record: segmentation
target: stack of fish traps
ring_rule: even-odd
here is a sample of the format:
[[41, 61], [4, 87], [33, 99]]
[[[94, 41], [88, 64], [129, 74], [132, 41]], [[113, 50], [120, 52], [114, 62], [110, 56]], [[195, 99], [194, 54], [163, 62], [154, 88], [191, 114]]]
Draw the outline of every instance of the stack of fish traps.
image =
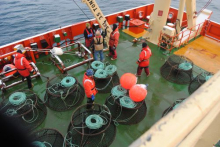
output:
[[110, 112], [106, 106], [105, 105], [93, 104], [89, 104], [93, 106], [92, 107], [91, 109], [86, 109], [87, 105], [83, 105], [78, 108], [74, 111], [71, 119], [71, 123], [69, 124], [68, 131], [65, 137], [65, 143], [66, 147], [78, 146], [89, 147], [95, 147], [99, 146], [101, 147], [110, 146], [110, 145], [113, 141], [116, 135], [116, 127], [114, 123], [112, 121]]
[[64, 138], [60, 132], [54, 129], [44, 128], [46, 129], [42, 129], [38, 131], [34, 132], [31, 134], [32, 144], [35, 147], [62, 147], [63, 145]]
[[189, 59], [183, 56], [171, 55], [173, 56], [170, 56], [160, 69], [160, 74], [161, 72], [162, 77], [171, 82], [179, 84], [189, 84], [191, 82], [193, 75], [193, 62]]
[[84, 88], [82, 86], [77, 80], [77, 79], [69, 75], [64, 75], [60, 74], [62, 75], [58, 75], [50, 79], [47, 83], [46, 93], [44, 99], [46, 105], [51, 109], [57, 111], [64, 111], [72, 109], [82, 103], [83, 100], [85, 96]]
[[136, 124], [142, 121], [145, 117], [147, 113], [147, 107], [145, 101], [146, 100], [144, 100], [140, 102], [135, 102], [131, 100], [127, 93], [127, 90], [126, 90], [119, 85], [112, 88], [111, 94], [106, 100], [105, 104], [109, 109], [112, 115], [113, 119], [116, 123], [127, 125]]
[[13, 122], [24, 127], [28, 130], [32, 130], [34, 129], [42, 123], [46, 117], [47, 113], [47, 111], [46, 107], [40, 99], [36, 94], [29, 90], [20, 90], [13, 93], [8, 96], [6, 96], [7, 98], [3, 100], [0, 104], [0, 112], [13, 119], [14, 120]]
[[109, 64], [107, 63], [103, 63], [99, 61], [93, 61], [91, 64], [91, 68], [95, 71], [94, 75], [94, 79], [96, 84], [96, 87], [100, 94], [101, 93], [109, 93], [113, 87], [119, 84], [119, 77], [117, 73], [117, 67], [114, 65]]

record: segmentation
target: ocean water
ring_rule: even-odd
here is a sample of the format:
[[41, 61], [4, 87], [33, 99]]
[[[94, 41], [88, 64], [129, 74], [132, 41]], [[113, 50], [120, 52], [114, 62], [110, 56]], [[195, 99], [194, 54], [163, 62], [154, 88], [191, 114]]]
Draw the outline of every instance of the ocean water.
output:
[[[0, 33], [1, 31], [0, 40], [0, 46], [9, 43], [48, 31], [54, 29], [68, 25], [78, 22], [93, 18], [93, 16], [87, 6], [80, 1], [82, 0], [30, 0], [0, 0]], [[154, 0], [96, 0], [104, 14], [105, 15], [139, 6], [151, 3], [154, 3]], [[212, 0], [212, 3], [206, 8], [213, 11], [213, 15], [210, 19], [220, 23], [220, 4], [219, 0]], [[208, 1], [209, 0], [197, 0], [197, 11], [203, 8]], [[179, 0], [172, 0], [171, 6], [178, 8]], [[77, 7], [79, 6], [84, 12], [84, 13]]]

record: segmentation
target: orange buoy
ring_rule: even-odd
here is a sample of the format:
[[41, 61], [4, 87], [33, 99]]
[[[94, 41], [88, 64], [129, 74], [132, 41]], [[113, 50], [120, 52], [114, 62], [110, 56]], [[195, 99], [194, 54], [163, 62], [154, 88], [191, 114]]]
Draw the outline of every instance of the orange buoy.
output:
[[145, 85], [143, 84], [137, 84], [133, 86], [132, 86], [130, 90], [129, 91], [129, 97], [135, 102], [140, 102], [144, 100], [147, 95], [147, 90]]
[[126, 73], [122, 75], [120, 79], [120, 84], [123, 88], [128, 90], [137, 83], [137, 78], [134, 74], [130, 73]]
[[[11, 64], [6, 64], [3, 68], [3, 72], [6, 72], [12, 69], [15, 69], [15, 66]], [[5, 76], [13, 75], [13, 74], [17, 72], [17, 70], [13, 70], [15, 71], [12, 71], [8, 73], [5, 74]]]

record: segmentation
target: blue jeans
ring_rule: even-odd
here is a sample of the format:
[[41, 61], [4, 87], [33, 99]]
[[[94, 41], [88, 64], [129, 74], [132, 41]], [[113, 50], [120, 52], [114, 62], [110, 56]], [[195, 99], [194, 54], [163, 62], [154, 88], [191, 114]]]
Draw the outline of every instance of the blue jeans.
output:
[[94, 60], [97, 61], [98, 59], [98, 53], [100, 56], [100, 61], [103, 61], [104, 59], [103, 50], [98, 50], [100, 51], [94, 50]]

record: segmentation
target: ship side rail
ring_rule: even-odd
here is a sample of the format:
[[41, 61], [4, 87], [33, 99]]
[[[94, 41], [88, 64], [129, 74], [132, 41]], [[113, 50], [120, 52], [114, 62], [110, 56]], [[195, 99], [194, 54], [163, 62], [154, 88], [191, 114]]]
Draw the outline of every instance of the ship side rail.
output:
[[[198, 142], [201, 136], [211, 125], [214, 120], [219, 116], [220, 112], [220, 93], [219, 89], [220, 75], [220, 70], [208, 81], [205, 83], [197, 90], [186, 99], [178, 108], [173, 110], [165, 116], [159, 120], [146, 132], [130, 145], [130, 147], [156, 147], [162, 145], [166, 147], [177, 147], [175, 146], [184, 147], [188, 147], [195, 146]], [[216, 130], [218, 127], [216, 125]]]

